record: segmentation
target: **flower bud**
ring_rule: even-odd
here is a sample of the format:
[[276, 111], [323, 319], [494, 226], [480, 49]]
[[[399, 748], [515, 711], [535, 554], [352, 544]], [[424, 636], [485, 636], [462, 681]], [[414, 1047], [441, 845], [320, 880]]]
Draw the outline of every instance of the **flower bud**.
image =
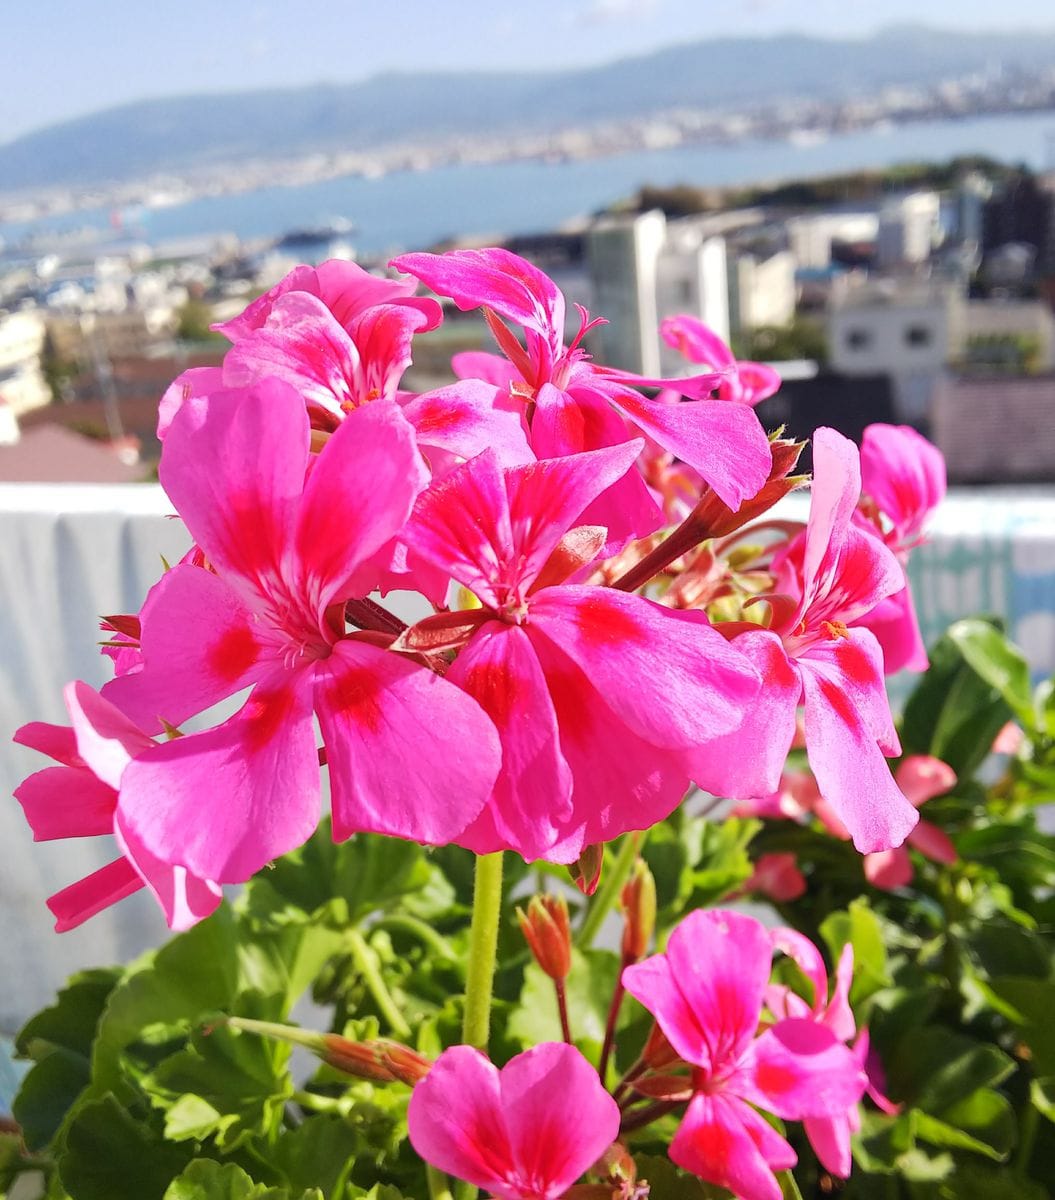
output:
[[599, 881], [603, 864], [604, 852], [603, 844], [595, 844], [584, 848], [578, 859], [568, 867], [572, 881], [581, 893], [588, 896], [593, 896]]
[[373, 1039], [357, 1043], [335, 1034], [324, 1034], [322, 1038], [323, 1048], [316, 1053], [329, 1065], [348, 1074], [378, 1082], [400, 1082], [413, 1086], [426, 1076], [432, 1064], [430, 1060], [403, 1044], [386, 1039]]
[[563, 896], [543, 895], [532, 897], [526, 912], [518, 907], [517, 916], [521, 930], [537, 963], [549, 977], [557, 981], [563, 981], [569, 973], [571, 964], [571, 935], [568, 908]]
[[668, 1066], [680, 1061], [680, 1057], [671, 1045], [658, 1024], [654, 1024], [641, 1056], [650, 1069], [655, 1070]]
[[624, 964], [636, 962], [646, 955], [655, 924], [657, 904], [655, 880], [648, 866], [641, 857], [635, 861], [634, 870], [621, 891], [621, 904], [624, 914], [624, 925], [621, 950]]
[[754, 497], [748, 498], [735, 512], [719, 499], [710, 486], [705, 488], [693, 514], [707, 537], [725, 537], [741, 528], [770, 509], [785, 495], [809, 481], [807, 475], [791, 475], [806, 444], [779, 437], [780, 430], [770, 438], [772, 457], [772, 464], [768, 480]]

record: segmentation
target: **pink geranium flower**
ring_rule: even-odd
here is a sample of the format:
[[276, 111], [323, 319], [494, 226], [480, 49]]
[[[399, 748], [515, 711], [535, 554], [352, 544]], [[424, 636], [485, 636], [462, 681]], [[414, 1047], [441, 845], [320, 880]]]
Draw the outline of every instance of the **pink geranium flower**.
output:
[[700, 320], [687, 314], [664, 319], [660, 325], [660, 334], [667, 343], [686, 357], [692, 363], [704, 365], [723, 373], [716, 393], [719, 399], [754, 406], [777, 392], [781, 382], [779, 372], [765, 364], [736, 359], [728, 345], [712, 330]]
[[[330, 777], [335, 838], [369, 830], [431, 843], [446, 843], [478, 815], [498, 771], [500, 751], [494, 728], [476, 703], [433, 671], [385, 647], [395, 635], [345, 630], [344, 603], [371, 590], [370, 557], [398, 533], [427, 477], [411, 428], [395, 404], [383, 400], [350, 414], [317, 457], [310, 458], [308, 418], [299, 395], [281, 380], [268, 380], [245, 392], [228, 392], [186, 402], [172, 421], [161, 462], [160, 477], [210, 567], [186, 562], [169, 571], [152, 591], [142, 612], [142, 670], [112, 680], [104, 694], [147, 728], [175, 725], [248, 687], [252, 689], [241, 709], [221, 725], [153, 748], [135, 759], [122, 778], [119, 806], [123, 823], [155, 856], [221, 882], [238, 882], [309, 837], [319, 819], [320, 785], [313, 711], [319, 719]], [[456, 742], [472, 748], [465, 755], [449, 753]]]
[[[708, 398], [723, 379], [719, 372], [676, 381], [645, 379], [593, 363], [579, 343], [595, 322], [581, 308], [582, 327], [570, 346], [564, 343], [565, 299], [550, 278], [522, 258], [500, 249], [456, 251], [442, 256], [419, 253], [402, 255], [391, 264], [414, 275], [439, 294], [449, 296], [463, 311], [483, 306], [507, 360], [476, 354], [456, 360], [455, 369], [506, 387], [522, 405], [532, 448], [541, 459], [624, 443], [628, 435], [627, 423], [695, 469], [729, 507], [735, 510], [765, 484], [772, 461], [768, 442], [756, 417], [743, 405], [730, 405]], [[633, 471], [620, 477], [591, 508], [583, 520], [606, 527], [613, 552], [628, 539], [655, 531], [663, 517], [640, 476]], [[693, 400], [675, 405], [644, 397], [640, 387], [673, 387]], [[500, 318], [523, 328], [524, 347]]]
[[[905, 567], [911, 550], [922, 541], [925, 524], [946, 494], [946, 471], [944, 459], [938, 448], [909, 426], [874, 424], [865, 429], [861, 450], [862, 498], [856, 518], [858, 523], [881, 536]], [[927, 670], [928, 661], [910, 588], [906, 587], [880, 602], [860, 623], [875, 634], [883, 649], [885, 669], [888, 674], [904, 669], [915, 671]]]
[[62, 765], [46, 768], [27, 778], [15, 792], [37, 841], [77, 837], [113, 835], [121, 856], [48, 899], [58, 932], [65, 932], [146, 885], [161, 905], [170, 928], [184, 930], [212, 912], [222, 899], [219, 886], [207, 879], [197, 877], [181, 866], [173, 866], [156, 858], [123, 823], [118, 807], [118, 790], [127, 765], [156, 742], [83, 682], [68, 684], [63, 694], [73, 727], [64, 727], [38, 722], [21, 727], [13, 740], [48, 755]]
[[682, 753], [739, 724], [758, 689], [757, 675], [698, 612], [675, 613], [637, 595], [566, 582], [596, 557], [605, 540], [605, 530], [576, 524], [594, 499], [632, 466], [641, 446], [637, 442], [505, 470], [487, 453], [456, 469], [422, 495], [402, 537], [414, 551], [442, 568], [479, 598], [481, 609], [428, 619], [404, 636], [406, 646], [462, 646], [447, 676], [474, 697], [495, 722], [503, 743], [503, 765], [490, 802], [460, 841], [480, 853], [511, 846], [526, 858], [573, 862], [586, 845], [608, 840], [627, 830], [647, 827], [673, 810], [688, 784]]
[[601, 1084], [595, 1071], [575, 1047], [545, 1042], [514, 1057], [500, 1071], [480, 1052], [466, 1045], [447, 1048], [412, 1094], [408, 1111], [408, 1132], [414, 1149], [427, 1163], [483, 1189], [497, 1200], [558, 1200], [606, 1151], [618, 1135], [620, 1120], [618, 1105]]
[[[913, 877], [913, 867], [907, 847], [912, 846], [925, 857], [946, 865], [957, 861], [957, 852], [948, 835], [932, 822], [920, 820], [901, 847], [864, 856], [864, 869], [866, 877], [873, 886], [887, 891], [907, 885]], [[895, 773], [895, 780], [907, 799], [918, 809], [927, 801], [948, 791], [956, 784], [956, 773], [941, 760], [927, 755], [913, 755], [905, 758]]]
[[882, 652], [873, 634], [855, 624], [881, 600], [904, 587], [903, 571], [893, 554], [879, 539], [851, 524], [861, 485], [855, 445], [831, 429], [821, 428], [814, 435], [815, 470], [808, 527], [775, 562], [776, 592], [786, 599], [773, 601], [773, 626], [741, 632], [734, 642], [755, 663], [766, 682], [748, 722], [722, 738], [695, 763], [695, 781], [716, 794], [735, 797], [768, 796], [775, 792], [795, 734], [797, 705], [804, 703], [806, 752], [821, 795], [832, 807], [863, 853], [900, 846], [919, 818], [895, 784], [884, 756], [901, 752], [884, 688]]
[[861, 1097], [866, 1080], [852, 1056], [831, 1029], [806, 1017], [788, 1017], [757, 1033], [770, 974], [773, 946], [767, 931], [756, 919], [736, 912], [710, 910], [691, 913], [671, 934], [667, 951], [623, 970], [624, 987], [653, 1013], [660, 1028], [680, 1058], [692, 1066], [690, 1103], [669, 1151], [674, 1162], [707, 1181], [729, 1189], [744, 1200], [779, 1200], [782, 1192], [773, 1172], [793, 1167], [796, 1152], [755, 1109], [793, 1120], [842, 1114]]

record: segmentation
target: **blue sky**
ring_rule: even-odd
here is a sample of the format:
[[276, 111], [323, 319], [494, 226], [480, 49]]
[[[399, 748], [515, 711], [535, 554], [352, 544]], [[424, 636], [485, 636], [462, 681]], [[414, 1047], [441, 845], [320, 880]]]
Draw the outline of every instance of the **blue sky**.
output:
[[683, 41], [726, 35], [772, 34], [788, 30], [838, 36], [862, 35], [890, 22], [925, 19], [933, 25], [971, 29], [1055, 28], [1055, 11], [1046, 0], [936, 0], [922, 6], [918, 0], [519, 0], [272, 0], [172, 0], [156, 5], [116, 0], [45, 0], [18, 4], [5, 23], [0, 100], [0, 142], [59, 120], [147, 96], [357, 80], [391, 69], [545, 69], [597, 63]]

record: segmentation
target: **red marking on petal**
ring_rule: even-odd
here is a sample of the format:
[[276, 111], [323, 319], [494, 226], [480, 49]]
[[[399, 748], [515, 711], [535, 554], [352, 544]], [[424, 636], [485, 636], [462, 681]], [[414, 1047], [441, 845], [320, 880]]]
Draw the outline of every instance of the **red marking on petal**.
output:
[[379, 679], [369, 671], [349, 666], [342, 666], [340, 672], [332, 675], [331, 694], [333, 706], [339, 714], [362, 726], [372, 733], [378, 731], [385, 721], [380, 701]]
[[770, 1095], [779, 1095], [788, 1091], [796, 1085], [798, 1081], [795, 1073], [786, 1067], [777, 1063], [764, 1061], [758, 1064], [756, 1071], [756, 1084], [761, 1091]]
[[455, 408], [435, 404], [428, 407], [423, 415], [419, 415], [415, 422], [416, 430], [419, 435], [444, 431], [456, 426], [463, 420], [463, 414]]
[[575, 615], [576, 623], [584, 642], [595, 645], [604, 645], [618, 640], [633, 641], [642, 641], [642, 629], [634, 619], [622, 608], [605, 602], [603, 598], [599, 596], [587, 600], [576, 607]]
[[207, 658], [208, 666], [216, 676], [225, 682], [233, 682], [242, 676], [257, 660], [259, 653], [259, 646], [251, 630], [246, 626], [237, 626], [225, 630], [218, 640], [209, 649]]
[[589, 707], [581, 701], [583, 682], [582, 677], [571, 671], [564, 672], [547, 669], [546, 674], [546, 683], [554, 706], [561, 738], [567, 738], [581, 745], [587, 744], [594, 725]]
[[820, 678], [818, 682], [821, 691], [829, 706], [840, 719], [848, 725], [855, 726], [859, 720], [859, 716], [847, 696], [838, 687], [828, 679]]
[[291, 690], [285, 690], [263, 693], [258, 689], [250, 697], [243, 708], [241, 716], [245, 724], [245, 735], [247, 744], [251, 750], [259, 750], [274, 738], [288, 717], [294, 705], [294, 697]]
[[861, 648], [850, 640], [846, 640], [839, 648], [837, 655], [837, 660], [841, 669], [848, 679], [855, 683], [866, 686], [874, 683], [876, 676], [873, 666], [866, 654]]
[[484, 662], [473, 666], [466, 675], [465, 690], [474, 697], [488, 715], [500, 726], [508, 724], [515, 708], [518, 689], [517, 681], [500, 663]]

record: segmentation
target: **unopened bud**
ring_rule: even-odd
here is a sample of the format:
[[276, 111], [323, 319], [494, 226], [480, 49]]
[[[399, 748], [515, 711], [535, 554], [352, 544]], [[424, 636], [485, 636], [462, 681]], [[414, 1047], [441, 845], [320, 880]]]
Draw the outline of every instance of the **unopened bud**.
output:
[[621, 904], [624, 914], [624, 925], [621, 950], [624, 963], [633, 963], [645, 956], [655, 926], [657, 905], [655, 880], [648, 866], [642, 858], [637, 858], [630, 877], [624, 885], [621, 894]]
[[592, 896], [596, 890], [600, 877], [603, 864], [604, 850], [603, 844], [596, 844], [584, 848], [578, 859], [569, 865], [568, 869], [572, 881], [581, 893], [588, 896]]
[[532, 897], [526, 912], [518, 907], [517, 916], [521, 930], [535, 959], [546, 974], [555, 981], [563, 981], [569, 973], [571, 964], [571, 935], [568, 908], [563, 896], [544, 895]]
[[768, 479], [756, 495], [745, 500], [735, 512], [724, 503], [709, 486], [705, 488], [694, 512], [694, 516], [704, 531], [705, 537], [725, 537], [759, 517], [790, 492], [809, 481], [806, 475], [791, 475], [806, 443], [780, 438], [778, 432], [770, 438], [772, 463]]

